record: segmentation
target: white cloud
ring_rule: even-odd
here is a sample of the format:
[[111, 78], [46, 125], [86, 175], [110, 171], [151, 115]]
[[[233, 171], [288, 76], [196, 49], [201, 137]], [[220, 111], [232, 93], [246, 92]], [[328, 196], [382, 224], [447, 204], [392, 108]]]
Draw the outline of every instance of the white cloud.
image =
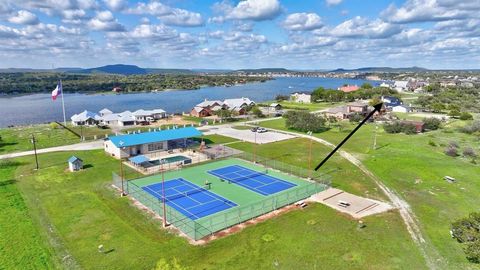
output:
[[340, 4], [343, 0], [326, 0], [326, 4], [329, 6], [332, 6]]
[[157, 18], [167, 25], [181, 26], [188, 27], [192, 27], [203, 26], [205, 22], [200, 13], [193, 12], [183, 9], [173, 8], [162, 3], [157, 1], [152, 1], [147, 4], [145, 3], [141, 3], [137, 4], [134, 8], [128, 9], [128, 13], [141, 15], [146, 14], [157, 16]]
[[88, 24], [92, 30], [100, 31], [113, 32], [120, 32], [125, 31], [125, 27], [119, 23], [118, 22], [110, 11], [100, 11], [102, 12], [97, 12], [96, 16], [89, 21]]
[[211, 19], [214, 21], [220, 22], [225, 19], [250, 20], [259, 21], [266, 20], [270, 20], [276, 18], [282, 11], [281, 5], [278, 0], [264, 0], [260, 1], [254, 0], [241, 0], [236, 6], [232, 6], [225, 2], [218, 3], [213, 6], [214, 11], [218, 13], [223, 13], [223, 15], [214, 17]]
[[107, 7], [114, 11], [118, 11], [122, 10], [127, 6], [127, 2], [124, 0], [104, 0], [105, 3]]
[[463, 19], [477, 15], [480, 10], [480, 1], [476, 0], [465, 0], [461, 1], [445, 0], [408, 0], [404, 5], [399, 8], [393, 4], [392, 4], [385, 10], [381, 13], [381, 17], [389, 21], [397, 23], [412, 23], [417, 22], [442, 21], [456, 19]]
[[26, 10], [20, 10], [13, 16], [8, 19], [9, 22], [17, 24], [31, 25], [38, 24], [39, 22], [38, 17], [34, 14]]
[[140, 25], [134, 28], [132, 32], [128, 33], [130, 37], [134, 38], [145, 39], [149, 39], [157, 41], [168, 40], [176, 38], [178, 35], [176, 31], [166, 26], [161, 24], [159, 25], [149, 25], [143, 24], [145, 25]]
[[323, 27], [323, 24], [321, 18], [315, 13], [294, 13], [287, 16], [283, 23], [283, 27], [289, 30], [301, 31], [318, 29], [319, 28]]
[[368, 19], [358, 16], [340, 24], [331, 30], [330, 33], [335, 36], [349, 38], [369, 38], [376, 39], [387, 38], [391, 36], [400, 32], [401, 28], [400, 26], [381, 21], [382, 20], [369, 21]]

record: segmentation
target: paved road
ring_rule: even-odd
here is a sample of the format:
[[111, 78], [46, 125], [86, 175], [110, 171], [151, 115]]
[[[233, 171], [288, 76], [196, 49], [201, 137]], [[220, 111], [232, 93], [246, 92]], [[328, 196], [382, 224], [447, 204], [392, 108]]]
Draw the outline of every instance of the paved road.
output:
[[[88, 150], [103, 149], [103, 140], [98, 140], [96, 141], [88, 142], [69, 145], [55, 147], [39, 149], [37, 151], [38, 154], [44, 153], [64, 151], [75, 151]], [[29, 151], [13, 153], [8, 154], [0, 155], [0, 160], [3, 159], [13, 158], [18, 157], [31, 155], [35, 154], [33, 150]]]

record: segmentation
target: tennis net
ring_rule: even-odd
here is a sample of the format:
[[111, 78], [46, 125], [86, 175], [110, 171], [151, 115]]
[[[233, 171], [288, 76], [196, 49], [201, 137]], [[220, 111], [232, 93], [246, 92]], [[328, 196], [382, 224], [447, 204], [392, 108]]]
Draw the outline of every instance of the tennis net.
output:
[[235, 178], [226, 177], [225, 179], [229, 181], [229, 182], [236, 183], [249, 179], [256, 178], [254, 177], [266, 175], [268, 174], [268, 171], [266, 170], [263, 172], [257, 172], [249, 174], [248, 175]]
[[[183, 192], [179, 192], [175, 194], [165, 196], [165, 200], [168, 201], [174, 200], [179, 198], [186, 197], [190, 195], [196, 194], [197, 193], [204, 192], [207, 190], [204, 188], [196, 188], [198, 189], [194, 189]], [[162, 195], [161, 197], [163, 197]]]

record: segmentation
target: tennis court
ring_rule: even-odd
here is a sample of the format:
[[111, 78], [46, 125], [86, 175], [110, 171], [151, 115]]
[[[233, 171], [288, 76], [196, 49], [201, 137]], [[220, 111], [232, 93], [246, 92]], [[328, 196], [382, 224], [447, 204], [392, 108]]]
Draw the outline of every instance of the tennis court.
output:
[[[165, 200], [166, 204], [172, 207], [190, 219], [195, 220], [236, 206], [238, 205], [224, 198], [181, 178], [165, 181], [164, 185], [165, 193]], [[157, 198], [163, 203], [162, 183], [156, 183], [154, 184], [142, 187], [142, 189]]]
[[214, 170], [208, 171], [208, 173], [230, 182], [241, 186], [250, 190], [266, 196], [280, 192], [296, 186], [296, 184], [282, 180], [278, 178], [268, 175], [266, 170], [261, 171], [257, 171], [250, 169], [244, 167], [239, 165], [232, 165], [221, 168]]

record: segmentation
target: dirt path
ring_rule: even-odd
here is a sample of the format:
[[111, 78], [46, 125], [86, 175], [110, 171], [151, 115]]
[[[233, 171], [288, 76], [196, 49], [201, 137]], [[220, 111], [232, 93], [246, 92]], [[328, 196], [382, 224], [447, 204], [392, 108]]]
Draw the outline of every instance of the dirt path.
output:
[[[384, 185], [380, 178], [379, 178], [370, 171], [367, 168], [363, 163], [351, 154], [343, 150], [339, 150], [338, 153], [344, 158], [350, 162], [358, 168], [374, 181], [377, 186], [384, 192], [394, 206], [394, 207], [398, 209], [401, 216], [411, 237], [420, 250], [424, 258], [429, 269], [438, 269], [438, 264], [441, 260], [438, 254], [433, 255], [428, 251], [427, 244], [420, 229], [419, 222], [408, 203], [397, 194]], [[315, 137], [293, 132], [291, 132], [269, 128], [271, 130], [288, 134], [296, 135], [296, 136], [314, 140], [315, 141], [333, 149], [335, 145], [325, 140]]]

